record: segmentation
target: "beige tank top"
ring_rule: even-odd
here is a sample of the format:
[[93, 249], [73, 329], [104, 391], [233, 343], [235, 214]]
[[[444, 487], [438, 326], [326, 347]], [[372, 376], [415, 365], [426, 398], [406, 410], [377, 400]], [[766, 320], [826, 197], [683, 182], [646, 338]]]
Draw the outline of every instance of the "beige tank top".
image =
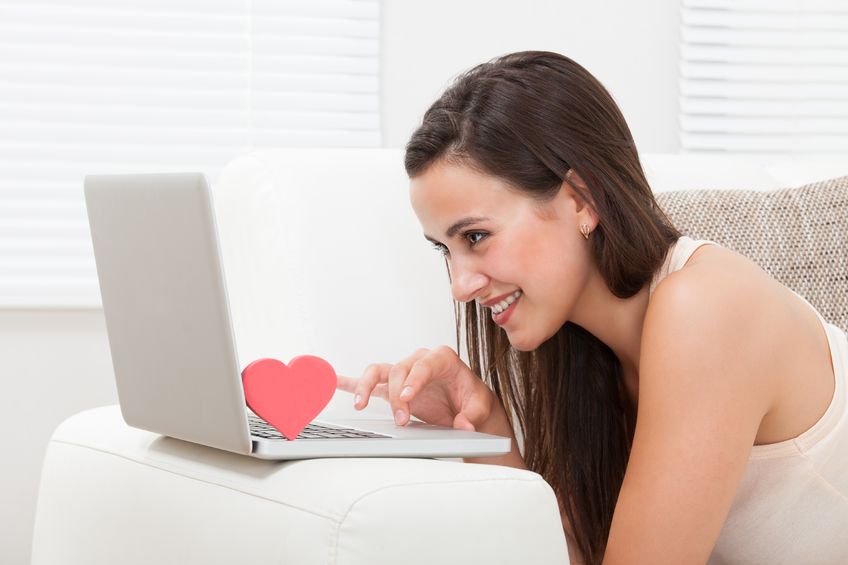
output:
[[[848, 338], [843, 330], [825, 321], [811, 304], [799, 296], [816, 314], [826, 330], [835, 376], [835, 391], [830, 404], [821, 419], [805, 432], [795, 438], [773, 444], [753, 446], [748, 463], [728, 516], [707, 565], [848, 565], [848, 408], [848, 390], [846, 376], [848, 368]], [[654, 277], [650, 287], [651, 294], [665, 276], [683, 267], [696, 249], [706, 244], [719, 245], [709, 240], [695, 240], [684, 236], [670, 249], [663, 266]]]

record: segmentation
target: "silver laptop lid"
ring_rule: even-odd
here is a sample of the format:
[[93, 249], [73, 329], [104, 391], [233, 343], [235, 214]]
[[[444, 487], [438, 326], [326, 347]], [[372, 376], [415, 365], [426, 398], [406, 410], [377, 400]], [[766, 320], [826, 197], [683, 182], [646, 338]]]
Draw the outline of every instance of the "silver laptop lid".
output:
[[202, 173], [175, 173], [171, 174], [92, 175], [85, 178], [85, 198], [120, 405], [124, 419], [129, 425], [182, 439], [244, 454], [251, 452], [244, 397], [231, 322], [210, 191]]

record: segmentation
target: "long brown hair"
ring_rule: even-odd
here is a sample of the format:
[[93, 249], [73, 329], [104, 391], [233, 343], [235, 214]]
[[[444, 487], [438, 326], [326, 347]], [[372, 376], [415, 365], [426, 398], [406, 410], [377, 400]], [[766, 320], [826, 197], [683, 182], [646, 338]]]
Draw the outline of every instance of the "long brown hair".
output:
[[[564, 181], [593, 204], [600, 220], [590, 239], [592, 256], [611, 293], [620, 298], [630, 298], [642, 289], [661, 265], [669, 248], [681, 236], [658, 206], [645, 177], [630, 130], [611, 95], [588, 71], [567, 57], [555, 53], [531, 51], [505, 55], [475, 67], [460, 76], [427, 111], [406, 147], [405, 164], [409, 177], [416, 177], [440, 160], [466, 165], [501, 179], [541, 202], [554, 197]], [[542, 475], [555, 491], [587, 564], [601, 564], [614, 510], [630, 452], [635, 414], [624, 392], [621, 364], [610, 348], [580, 326], [567, 321], [556, 334], [532, 352], [521, 352], [512, 348], [505, 333], [475, 301], [456, 305], [458, 351], [463, 313], [470, 366], [496, 393], [511, 420], [514, 411], [525, 443], [524, 461], [528, 467]], [[565, 178], [571, 168], [585, 181], [589, 196]]]

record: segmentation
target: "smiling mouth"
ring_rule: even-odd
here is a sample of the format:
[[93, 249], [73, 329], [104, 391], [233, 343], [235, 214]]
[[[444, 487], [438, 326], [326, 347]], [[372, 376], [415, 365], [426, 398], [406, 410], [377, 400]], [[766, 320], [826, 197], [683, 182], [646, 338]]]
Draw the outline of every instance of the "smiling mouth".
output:
[[522, 290], [518, 290], [500, 302], [496, 304], [491, 307], [495, 314], [500, 314], [509, 308], [522, 294]]

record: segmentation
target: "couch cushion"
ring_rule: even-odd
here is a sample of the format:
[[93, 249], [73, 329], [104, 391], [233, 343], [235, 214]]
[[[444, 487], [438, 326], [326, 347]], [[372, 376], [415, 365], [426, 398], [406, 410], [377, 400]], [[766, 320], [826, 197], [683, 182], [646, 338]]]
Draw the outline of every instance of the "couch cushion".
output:
[[848, 246], [848, 175], [797, 187], [768, 191], [744, 190], [689, 190], [664, 192], [656, 195], [658, 202], [681, 232], [695, 239], [709, 239], [749, 257], [776, 279], [806, 298], [828, 322], [848, 331], [848, 262], [845, 257]]
[[410, 458], [334, 458], [267, 462], [135, 429], [124, 423], [118, 406], [105, 406], [74, 415], [59, 426], [50, 441], [42, 473], [33, 539], [32, 564], [139, 565], [148, 563], [215, 564], [389, 565], [399, 562], [414, 565], [479, 562], [504, 565], [521, 562], [549, 565], [567, 563], [567, 550], [554, 491], [537, 473], [508, 467]]

